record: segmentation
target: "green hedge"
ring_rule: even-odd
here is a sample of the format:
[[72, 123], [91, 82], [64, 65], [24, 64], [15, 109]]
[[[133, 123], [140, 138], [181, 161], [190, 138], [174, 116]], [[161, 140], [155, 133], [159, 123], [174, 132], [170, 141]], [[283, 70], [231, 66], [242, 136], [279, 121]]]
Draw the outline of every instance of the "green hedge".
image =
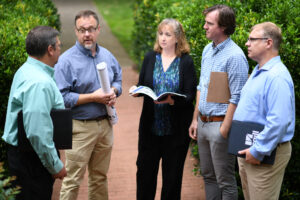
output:
[[[137, 63], [141, 66], [141, 63], [146, 52], [152, 49], [155, 39], [157, 26], [162, 19], [171, 17], [177, 19], [182, 23], [191, 47], [191, 55], [194, 60], [196, 69], [199, 76], [201, 61], [201, 57], [204, 46], [210, 42], [205, 37], [205, 32], [203, 28], [204, 22], [204, 18], [201, 11], [208, 7], [217, 4], [225, 4], [235, 9], [236, 14], [237, 28], [232, 38], [243, 50], [247, 56], [247, 50], [245, 46], [249, 31], [252, 26], [258, 23], [266, 21], [271, 21], [277, 24], [281, 27], [283, 35], [283, 42], [280, 53], [282, 60], [288, 68], [294, 80], [295, 88], [296, 102], [300, 101], [300, 17], [299, 13], [300, 7], [300, 0], [289, 0], [285, 1], [279, 0], [249, 0], [245, 1], [241, 0], [205, 0], [207, 1], [198, 0], [138, 0], [135, 6], [135, 20], [133, 38], [134, 55]], [[280, 199], [300, 199], [300, 193], [298, 188], [300, 184], [300, 157], [298, 156], [300, 152], [300, 135], [296, 133], [300, 132], [300, 105], [296, 103], [296, 115], [297, 119], [295, 135], [292, 141], [293, 148], [292, 157], [286, 171]], [[249, 59], [250, 73], [256, 64], [256, 63]]]
[[[46, 25], [51, 26], [59, 30], [60, 26], [59, 17], [57, 10], [51, 0], [38, 0], [40, 1], [32, 0], [0, 0], [0, 76], [0, 89], [1, 93], [0, 100], [0, 137], [3, 134], [7, 103], [10, 89], [13, 76], [17, 69], [26, 61], [27, 55], [25, 48], [25, 41], [28, 31], [38, 25]], [[6, 155], [4, 146], [4, 142], [0, 139], [0, 162], [6, 162]]]

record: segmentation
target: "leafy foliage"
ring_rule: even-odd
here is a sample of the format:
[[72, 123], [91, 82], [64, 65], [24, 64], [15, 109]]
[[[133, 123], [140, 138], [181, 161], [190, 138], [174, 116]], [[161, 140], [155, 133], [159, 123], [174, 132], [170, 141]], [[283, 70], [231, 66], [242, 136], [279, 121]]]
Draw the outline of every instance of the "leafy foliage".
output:
[[[205, 32], [203, 28], [204, 22], [204, 18], [201, 11], [208, 7], [217, 4], [225, 4], [235, 9], [237, 25], [235, 33], [232, 35], [232, 39], [240, 46], [247, 56], [247, 51], [245, 44], [251, 27], [256, 24], [261, 22], [270, 21], [275, 23], [282, 28], [283, 42], [280, 52], [281, 59], [288, 68], [294, 80], [296, 102], [300, 101], [300, 34], [300, 17], [299, 13], [300, 7], [300, 0], [289, 0], [285, 1], [277, 0], [206, 0], [137, 0], [135, 6], [133, 39], [134, 53], [136, 61], [140, 66], [146, 52], [152, 49], [155, 41], [156, 29], [161, 20], [165, 18], [175, 18], [181, 22], [185, 30], [188, 41], [191, 47], [191, 56], [193, 57], [196, 69], [199, 75], [201, 64], [201, 57], [203, 48], [210, 42], [205, 37]], [[300, 199], [300, 194], [298, 187], [300, 183], [300, 157], [298, 156], [300, 152], [300, 134], [295, 134], [292, 143], [293, 147], [292, 156], [285, 173], [280, 199]], [[300, 132], [300, 104], [296, 104], [296, 128], [295, 133]], [[249, 59], [250, 73], [256, 64], [256, 63]]]
[[3, 163], [0, 163], [0, 200], [13, 200], [15, 199], [15, 195], [19, 193], [20, 187], [13, 187], [11, 184], [11, 182], [15, 180], [16, 177], [7, 177], [3, 174], [5, 173], [3, 166]]

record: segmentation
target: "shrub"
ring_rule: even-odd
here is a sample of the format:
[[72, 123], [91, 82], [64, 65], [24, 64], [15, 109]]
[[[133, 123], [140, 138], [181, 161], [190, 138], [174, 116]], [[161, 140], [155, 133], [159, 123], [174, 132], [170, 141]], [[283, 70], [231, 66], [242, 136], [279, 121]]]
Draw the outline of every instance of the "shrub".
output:
[[[155, 41], [156, 29], [161, 20], [165, 18], [176, 18], [181, 22], [185, 30], [188, 41], [191, 47], [191, 56], [193, 57], [196, 69], [199, 75], [201, 64], [201, 57], [204, 46], [210, 42], [205, 37], [205, 32], [203, 28], [204, 22], [204, 18], [201, 11], [208, 7], [217, 4], [225, 4], [235, 9], [237, 25], [235, 33], [232, 35], [232, 39], [240, 46], [247, 56], [247, 50], [245, 46], [248, 36], [250, 28], [255, 24], [266, 21], [272, 21], [281, 27], [283, 36], [283, 43], [281, 47], [280, 54], [281, 58], [290, 71], [294, 81], [296, 102], [300, 101], [300, 46], [300, 15], [299, 17], [300, 4], [300, 0], [290, 0], [286, 1], [276, 0], [250, 0], [246, 1], [240, 0], [205, 0], [207, 1], [198, 0], [138, 0], [135, 6], [135, 11], [134, 20], [135, 20], [133, 36], [134, 54], [136, 62], [140, 66], [146, 52], [152, 49]], [[292, 157], [287, 167], [281, 193], [280, 199], [299, 199], [300, 195], [297, 184], [300, 185], [300, 159], [298, 155], [300, 152], [300, 135], [295, 134], [292, 143], [293, 148]], [[300, 105], [296, 103], [296, 126], [295, 133], [300, 132]], [[250, 73], [256, 64], [256, 63], [249, 59]]]
[[[47, 25], [58, 29], [60, 28], [59, 15], [57, 14], [57, 10], [54, 6], [51, 0], [42, 0], [38, 1], [32, 0], [24, 0], [20, 1], [12, 0], [0, 0], [0, 22], [1, 26], [0, 33], [0, 88], [1, 92], [0, 101], [0, 136], [2, 136], [4, 127], [7, 103], [12, 80], [15, 72], [26, 60], [27, 56], [25, 48], [25, 41], [28, 31], [38, 25]], [[0, 139], [0, 162], [6, 161], [5, 143]]]
[[15, 199], [15, 195], [19, 193], [20, 191], [20, 187], [18, 186], [15, 187], [11, 185], [11, 182], [15, 180], [16, 177], [8, 177], [4, 175], [5, 173], [3, 166], [3, 163], [0, 163], [0, 200], [11, 200]]

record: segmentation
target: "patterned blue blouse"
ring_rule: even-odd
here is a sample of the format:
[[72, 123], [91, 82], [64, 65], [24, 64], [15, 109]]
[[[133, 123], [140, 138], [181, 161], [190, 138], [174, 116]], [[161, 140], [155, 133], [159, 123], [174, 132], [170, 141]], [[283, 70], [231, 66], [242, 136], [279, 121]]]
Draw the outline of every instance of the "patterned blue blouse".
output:
[[[178, 92], [179, 86], [179, 68], [180, 58], [178, 57], [175, 58], [170, 65], [168, 69], [164, 73], [162, 62], [161, 54], [157, 54], [156, 56], [156, 60], [154, 68], [153, 77], [153, 84], [154, 92], [158, 95], [159, 95], [164, 92]], [[161, 136], [168, 135], [172, 135], [171, 128], [170, 116], [171, 114], [170, 108], [168, 104], [154, 104], [154, 122], [153, 131], [155, 135]]]

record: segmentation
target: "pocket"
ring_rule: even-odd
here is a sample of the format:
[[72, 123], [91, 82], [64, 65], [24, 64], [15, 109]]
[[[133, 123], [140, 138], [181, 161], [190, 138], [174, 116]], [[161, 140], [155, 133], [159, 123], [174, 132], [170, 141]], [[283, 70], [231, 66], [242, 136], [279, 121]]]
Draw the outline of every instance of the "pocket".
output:
[[220, 124], [216, 127], [218, 127], [218, 134], [220, 139], [220, 143], [221, 142], [227, 141], [227, 138], [224, 138], [220, 131], [221, 126], [223, 122], [215, 122]]
[[72, 133], [73, 136], [79, 133], [84, 132], [84, 127], [85, 127], [84, 125], [85, 121], [77, 120], [73, 120], [73, 124]]

